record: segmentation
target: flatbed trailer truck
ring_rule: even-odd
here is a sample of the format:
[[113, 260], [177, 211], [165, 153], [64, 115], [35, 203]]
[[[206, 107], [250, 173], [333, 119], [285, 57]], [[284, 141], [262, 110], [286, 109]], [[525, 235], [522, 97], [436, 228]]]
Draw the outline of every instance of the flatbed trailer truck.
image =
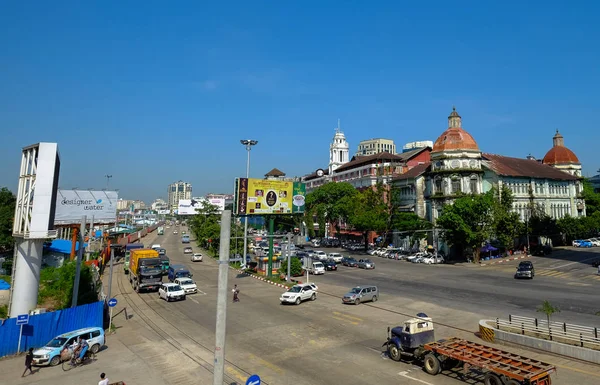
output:
[[391, 359], [396, 361], [409, 360], [421, 362], [425, 371], [431, 375], [437, 375], [443, 370], [450, 370], [454, 368], [462, 367], [466, 374], [472, 368], [477, 369], [484, 373], [484, 385], [551, 385], [551, 374], [556, 372], [555, 366], [533, 359], [456, 337], [435, 341], [432, 320], [423, 313], [419, 313], [416, 318], [405, 321], [404, 325], [388, 329], [388, 339], [384, 344]]

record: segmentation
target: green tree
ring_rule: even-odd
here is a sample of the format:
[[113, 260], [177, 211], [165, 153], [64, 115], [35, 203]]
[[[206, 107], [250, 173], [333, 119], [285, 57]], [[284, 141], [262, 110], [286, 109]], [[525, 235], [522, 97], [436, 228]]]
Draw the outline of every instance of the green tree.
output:
[[14, 241], [12, 237], [13, 223], [16, 201], [16, 197], [11, 191], [4, 187], [0, 189], [0, 252], [12, 249], [14, 246]]
[[[348, 207], [345, 199], [349, 199], [357, 195], [357, 191], [351, 184], [344, 182], [339, 183], [331, 182], [323, 185], [306, 195], [306, 204], [305, 217], [307, 217], [307, 225], [314, 223], [312, 217], [316, 215], [319, 226], [319, 236], [324, 236], [324, 230], [328, 224], [335, 224], [338, 234], [340, 230], [338, 224], [339, 220], [346, 220], [349, 214]], [[309, 226], [309, 233], [313, 227]]]
[[552, 305], [548, 300], [544, 300], [543, 303], [535, 310], [538, 312], [544, 313], [547, 317], [547, 321], [549, 330], [550, 330], [550, 320], [552, 315], [561, 311], [559, 307], [557, 306]]
[[388, 213], [389, 207], [379, 190], [375, 188], [367, 187], [353, 196], [346, 196], [342, 198], [339, 204], [345, 206], [344, 210], [348, 213], [348, 223], [355, 229], [364, 233], [365, 246], [367, 246], [368, 240], [367, 235], [369, 231], [382, 232], [388, 228], [389, 224], [389, 217]]
[[458, 249], [461, 253], [468, 248], [472, 249], [474, 261], [479, 261], [479, 249], [485, 241], [489, 239], [494, 232], [494, 215], [496, 203], [493, 190], [484, 194], [464, 196], [458, 198], [451, 204], [446, 204], [443, 208], [442, 213], [437, 220], [437, 225], [442, 229], [442, 237], [452, 246]]
[[582, 196], [584, 199], [586, 207], [586, 215], [591, 216], [595, 213], [600, 212], [600, 193], [595, 192], [593, 187], [589, 180], [584, 179], [583, 183], [583, 187]]
[[[38, 302], [55, 310], [58, 310], [70, 307], [72, 303], [73, 288], [76, 270], [76, 261], [67, 261], [60, 268], [48, 267], [41, 270], [40, 275], [40, 288], [38, 296]], [[82, 305], [92, 303], [98, 301], [98, 294], [96, 286], [94, 284], [93, 277], [89, 266], [82, 264], [80, 274], [80, 281], [78, 293], [78, 305]]]
[[391, 228], [394, 230], [411, 237], [411, 242], [427, 237], [427, 232], [422, 230], [429, 230], [433, 228], [433, 224], [430, 222], [420, 217], [416, 214], [411, 212], [402, 212], [398, 211], [393, 214], [391, 220]]
[[523, 225], [518, 214], [512, 210], [514, 199], [512, 192], [508, 187], [504, 186], [499, 191], [494, 190], [495, 198], [493, 210], [493, 229], [495, 238], [505, 247], [508, 249], [513, 248], [515, 239], [523, 232]]
[[192, 216], [188, 222], [192, 232], [194, 235], [199, 246], [204, 248], [216, 256], [218, 253], [220, 242], [220, 217], [217, 206], [207, 204], [196, 210], [197, 214]]
[[[301, 276], [303, 273], [302, 262], [297, 258], [292, 258], [290, 262], [290, 276], [293, 277]], [[284, 275], [287, 276], [287, 261], [283, 261], [282, 265], [278, 271], [280, 275]]]

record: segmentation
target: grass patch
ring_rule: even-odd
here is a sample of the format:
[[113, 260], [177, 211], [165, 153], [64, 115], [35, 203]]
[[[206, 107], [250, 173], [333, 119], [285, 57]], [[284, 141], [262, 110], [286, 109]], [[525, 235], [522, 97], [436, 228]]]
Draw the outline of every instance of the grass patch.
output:
[[8, 318], [8, 306], [6, 305], [0, 305], [0, 319], [4, 319]]
[[3, 280], [10, 284], [11, 284], [11, 276], [7, 275], [0, 275], [0, 280]]

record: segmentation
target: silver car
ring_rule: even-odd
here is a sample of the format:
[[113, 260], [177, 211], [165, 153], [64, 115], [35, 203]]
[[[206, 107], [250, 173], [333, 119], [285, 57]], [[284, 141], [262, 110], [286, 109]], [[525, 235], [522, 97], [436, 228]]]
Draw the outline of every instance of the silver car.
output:
[[358, 262], [358, 266], [359, 268], [368, 269], [373, 269], [375, 268], [375, 264], [369, 259], [360, 259]]
[[357, 305], [363, 302], [371, 301], [376, 302], [379, 296], [378, 288], [375, 286], [358, 286], [351, 289], [351, 291], [344, 295], [342, 299], [342, 303], [353, 304]]

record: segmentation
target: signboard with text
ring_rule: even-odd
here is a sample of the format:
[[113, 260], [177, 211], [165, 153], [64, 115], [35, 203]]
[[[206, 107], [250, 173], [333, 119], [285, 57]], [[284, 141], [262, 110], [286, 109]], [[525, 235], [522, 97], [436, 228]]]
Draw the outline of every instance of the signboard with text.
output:
[[236, 215], [258, 215], [281, 214], [295, 214], [304, 213], [305, 203], [305, 184], [300, 182], [244, 178], [238, 178], [235, 183], [234, 210]]
[[94, 220], [94, 224], [115, 223], [117, 216], [117, 208], [118, 194], [116, 191], [78, 190], [57, 190], [56, 210], [54, 224], [59, 225], [76, 224], [80, 223], [83, 216], [86, 216], [88, 221]]

